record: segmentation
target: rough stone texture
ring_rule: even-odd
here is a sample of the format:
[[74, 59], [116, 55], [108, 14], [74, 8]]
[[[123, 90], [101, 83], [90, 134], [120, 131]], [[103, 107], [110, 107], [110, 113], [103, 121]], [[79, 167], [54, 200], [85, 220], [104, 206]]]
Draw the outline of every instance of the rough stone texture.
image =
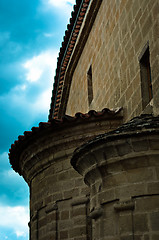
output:
[[50, 124], [42, 124], [43, 128], [35, 128], [35, 133], [31, 132], [29, 133], [29, 137], [20, 137], [18, 142], [13, 146], [10, 155], [13, 168], [17, 170], [24, 177], [30, 188], [30, 239], [33, 240], [56, 240], [60, 239], [81, 240], [87, 240], [91, 239], [91, 222], [88, 216], [90, 211], [89, 198], [89, 189], [84, 183], [82, 177], [71, 167], [70, 160], [74, 150], [82, 144], [100, 134], [114, 129], [122, 124], [122, 111], [113, 112], [106, 110], [99, 114], [95, 113], [91, 116], [88, 114], [75, 118], [70, 118], [72, 119], [61, 123], [56, 127]]
[[[26, 132], [11, 148], [10, 156], [13, 169], [22, 175], [30, 187], [30, 240], [57, 240], [61, 239], [78, 240], [159, 240], [159, 232], [158, 223], [159, 217], [159, 119], [150, 117], [137, 118], [108, 135], [100, 135], [89, 143], [79, 148], [75, 154], [72, 163], [77, 172], [73, 168], [70, 163], [73, 151], [84, 143], [98, 135], [115, 129], [123, 123], [122, 115], [118, 118], [111, 117], [98, 120], [93, 115], [93, 120], [87, 118], [89, 114], [82, 115], [83, 122], [77, 117], [72, 119], [72, 124], [66, 117], [63, 126], [46, 127], [53, 122], [42, 124], [31, 132]], [[67, 100], [62, 96], [67, 105], [66, 114], [73, 115], [77, 112], [87, 112], [91, 109], [99, 110], [105, 107], [112, 109], [123, 106], [124, 112], [124, 123], [143, 112], [152, 112], [159, 115], [159, 32], [159, 0], [91, 0], [85, 17], [70, 62], [67, 67], [64, 90], [71, 89]], [[149, 44], [153, 94], [153, 99], [146, 108], [142, 110], [141, 84], [139, 59], [143, 53], [143, 49]], [[91, 64], [92, 68], [93, 100], [89, 107], [88, 102], [87, 73]], [[96, 17], [91, 28], [87, 24], [93, 15], [92, 9], [96, 10]], [[90, 186], [85, 186], [84, 181]], [[82, 43], [82, 39], [87, 40]]]
[[[72, 80], [67, 106], [66, 113], [72, 115], [78, 111], [86, 112], [90, 109], [100, 109], [107, 105], [109, 108], [120, 107], [124, 107], [124, 120], [125, 122], [129, 120], [133, 117], [141, 114], [143, 110], [149, 114], [152, 110], [155, 114], [159, 114], [159, 105], [158, 101], [159, 89], [159, 12], [159, 4], [158, 0], [148, 0], [144, 1], [140, 0], [101, 1], [97, 0], [96, 2], [102, 2], [91, 30], [89, 34], [86, 26], [79, 36], [79, 40], [76, 45], [78, 51], [74, 50], [75, 58], [74, 62], [75, 62], [77, 54], [77, 64], [72, 71], [72, 75], [70, 77], [71, 68], [73, 64], [72, 61], [69, 70], [69, 76]], [[153, 105], [153, 111], [150, 104], [144, 110], [142, 106], [140, 70], [139, 58], [143, 52], [144, 47], [149, 41], [150, 59], [153, 94], [153, 101], [151, 101], [151, 105]], [[93, 95], [93, 100], [90, 106], [88, 105], [87, 73], [91, 65], [92, 67]], [[82, 38], [90, 34], [84, 46], [81, 46]], [[87, 17], [93, 13], [88, 10]], [[80, 48], [81, 53], [78, 57], [77, 53]], [[93, 0], [91, 5], [95, 4]]]
[[[159, 190], [158, 186], [159, 182], [159, 177], [157, 174], [159, 163], [159, 118], [146, 115], [146, 116], [137, 117], [128, 123], [120, 127], [116, 130], [107, 134], [101, 135], [85, 144], [76, 150], [71, 161], [74, 167], [79, 173], [83, 175], [85, 181], [90, 188], [90, 216], [92, 219], [92, 239], [107, 240], [111, 239], [140, 240], [146, 239], [153, 240], [159, 236]], [[108, 150], [112, 145], [114, 149], [110, 155]]]

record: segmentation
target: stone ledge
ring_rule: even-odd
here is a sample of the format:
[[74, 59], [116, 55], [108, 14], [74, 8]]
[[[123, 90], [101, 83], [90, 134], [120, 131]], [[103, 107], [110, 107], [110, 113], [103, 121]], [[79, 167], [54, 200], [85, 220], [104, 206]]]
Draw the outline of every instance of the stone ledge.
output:
[[40, 123], [38, 128], [33, 128], [32, 132], [26, 133], [22, 136], [20, 136], [18, 141], [13, 145], [10, 151], [10, 161], [15, 171], [18, 171], [20, 175], [22, 175], [28, 184], [29, 186], [32, 180], [41, 172], [48, 168], [53, 164], [58, 161], [65, 159], [71, 158], [74, 149], [78, 147], [85, 142], [93, 138], [99, 134], [107, 132], [114, 129], [114, 121], [116, 126], [120, 126], [123, 120], [123, 113], [122, 109], [110, 110], [105, 108], [101, 112], [97, 112], [93, 110], [86, 114], [78, 113], [73, 117], [67, 116], [61, 120], [57, 120], [52, 122], [46, 123]]
[[125, 201], [121, 201], [118, 203], [114, 204], [114, 209], [117, 211], [134, 210], [135, 206], [135, 203], [131, 200], [123, 200]]
[[46, 213], [49, 213], [53, 211], [56, 211], [58, 208], [57, 204], [53, 204], [52, 206], [51, 204], [47, 206], [45, 210]]
[[73, 199], [71, 205], [73, 206], [85, 204], [89, 202], [89, 197], [81, 197]]

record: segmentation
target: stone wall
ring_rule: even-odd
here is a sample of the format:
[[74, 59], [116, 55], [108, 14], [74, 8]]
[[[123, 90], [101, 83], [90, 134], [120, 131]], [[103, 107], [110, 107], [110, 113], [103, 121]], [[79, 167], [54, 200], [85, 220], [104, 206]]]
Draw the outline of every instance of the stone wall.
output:
[[77, 113], [75, 117], [66, 116], [61, 120], [53, 120], [49, 123], [41, 123], [38, 128], [33, 128], [32, 132], [26, 132], [24, 136], [19, 137], [19, 141], [17, 141], [10, 151], [10, 158], [13, 169], [19, 172], [19, 174], [23, 176], [30, 188], [30, 240], [60, 240], [64, 239], [77, 240], [89, 240], [91, 237], [91, 226], [90, 219], [86, 217], [89, 215], [89, 189], [84, 183], [82, 178], [71, 166], [70, 161], [73, 151], [82, 144], [93, 138], [99, 134], [115, 129], [122, 124], [123, 115], [122, 114], [122, 110], [115, 111], [113, 112], [105, 108], [103, 111], [98, 113], [94, 111], [86, 114]]
[[105, 240], [157, 240], [159, 237], [159, 176], [159, 142], [158, 138], [159, 132], [159, 119], [151, 121], [151, 117], [145, 119], [143, 123], [140, 118], [134, 120], [134, 127], [132, 122], [124, 127], [118, 129], [114, 133], [106, 134], [93, 140], [92, 141], [76, 151], [72, 159], [72, 163], [74, 167], [79, 173], [83, 175], [85, 182], [90, 186], [90, 217], [92, 220], [92, 239]]
[[[90, 109], [100, 109], [104, 107], [112, 108], [117, 107], [124, 107], [124, 121], [127, 121], [133, 117], [139, 115], [144, 110], [148, 112], [152, 111], [150, 106], [145, 109], [142, 107], [141, 84], [139, 59], [143, 54], [145, 46], [149, 44], [151, 72], [153, 93], [153, 100], [150, 105], [154, 104], [153, 111], [159, 114], [158, 107], [159, 72], [158, 70], [159, 64], [159, 4], [158, 0], [126, 0], [115, 1], [110, 0], [106, 1], [91, 1], [92, 5], [101, 2], [101, 4], [91, 30], [89, 34], [87, 26], [83, 26], [79, 35], [76, 46], [81, 52], [80, 56], [76, 53], [76, 49], [74, 51], [74, 62], [77, 61], [77, 65], [75, 66], [72, 75], [68, 77], [72, 79], [71, 87], [66, 112], [67, 114], [74, 115], [77, 111], [86, 112]], [[88, 98], [87, 73], [90, 67], [92, 66], [93, 100], [89, 107]], [[84, 46], [81, 46], [82, 38], [88, 35], [88, 38]], [[85, 22], [93, 13], [89, 7]], [[68, 71], [71, 72], [71, 67], [73, 63], [71, 61], [71, 66], [68, 67]], [[76, 61], [76, 54], [78, 59]]]

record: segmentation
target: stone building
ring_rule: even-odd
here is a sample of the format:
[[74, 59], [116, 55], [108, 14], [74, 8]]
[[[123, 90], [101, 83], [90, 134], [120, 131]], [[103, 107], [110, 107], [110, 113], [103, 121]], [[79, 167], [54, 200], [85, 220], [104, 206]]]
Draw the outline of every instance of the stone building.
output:
[[41, 122], [38, 127], [33, 127], [31, 131], [24, 132], [11, 147], [9, 156], [11, 165], [16, 172], [23, 176], [30, 189], [30, 240], [57, 240], [61, 239], [82, 240], [159, 240], [159, 100], [159, 0], [77, 0], [60, 49], [52, 95], [51, 104], [48, 122]]

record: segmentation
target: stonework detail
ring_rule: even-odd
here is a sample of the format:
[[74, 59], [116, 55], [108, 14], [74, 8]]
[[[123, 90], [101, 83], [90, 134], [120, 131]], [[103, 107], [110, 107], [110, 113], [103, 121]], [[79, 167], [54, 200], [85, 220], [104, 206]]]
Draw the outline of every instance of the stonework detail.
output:
[[41, 123], [39, 127], [32, 130], [32, 132], [28, 133], [23, 136], [19, 137], [19, 142], [15, 142], [10, 151], [10, 157], [13, 168], [21, 174], [27, 182], [30, 188], [30, 240], [44, 240], [48, 239], [52, 240], [67, 239], [90, 240], [92, 232], [91, 221], [89, 215], [90, 211], [89, 194], [90, 194], [89, 189], [84, 183], [82, 177], [71, 167], [70, 160], [74, 150], [82, 144], [93, 138], [99, 134], [115, 129], [122, 124], [123, 115], [122, 109], [115, 111], [104, 109], [103, 111], [99, 112], [92, 111], [86, 114], [79, 113], [74, 117], [65, 116], [62, 121], [53, 120], [52, 123]]
[[[78, 111], [86, 112], [90, 109], [102, 109], [105, 105], [109, 108], [119, 107], [123, 107], [125, 111], [124, 117], [124, 121], [127, 121], [136, 116], [141, 114], [142, 112], [159, 114], [158, 107], [158, 88], [159, 71], [157, 70], [159, 65], [158, 55], [159, 51], [159, 34], [159, 25], [158, 21], [159, 9], [159, 4], [158, 0], [150, 0], [144, 1], [140, 0], [106, 1], [97, 0], [95, 1], [91, 1], [94, 8], [97, 4], [99, 9], [96, 17], [89, 30], [89, 23], [86, 18], [85, 22], [86, 24], [83, 28], [81, 33], [78, 38], [76, 46], [77, 50], [73, 50], [75, 55], [72, 56], [73, 62], [71, 60], [68, 73], [71, 84], [66, 111], [66, 113], [71, 115]], [[152, 82], [153, 100], [148, 106], [143, 109], [142, 104], [142, 96], [140, 68], [139, 58], [142, 53], [144, 48], [147, 44], [149, 45], [151, 74]], [[87, 74], [90, 64], [92, 68], [93, 100], [90, 107], [88, 101]], [[90, 22], [90, 20], [94, 10], [90, 7], [88, 10], [87, 16]], [[86, 42], [81, 48], [81, 44], [86, 35], [88, 38]], [[67, 72], [65, 77], [67, 81]], [[99, 2], [102, 4], [99, 6]]]
[[73, 166], [79, 173], [83, 175], [85, 181], [90, 188], [90, 215], [93, 220], [92, 225], [92, 239], [107, 239], [128, 239], [132, 240], [137, 239], [149, 239], [153, 240], [159, 236], [159, 229], [156, 225], [158, 220], [159, 212], [159, 178], [158, 174], [159, 158], [159, 118], [154, 118], [151, 116], [144, 116], [140, 118], [136, 118], [129, 123], [124, 125], [120, 128], [113, 132], [99, 136], [75, 151], [74, 155], [71, 161]]
[[[41, 122], [38, 127], [33, 127], [31, 131], [26, 131], [12, 144], [9, 155], [11, 165], [14, 170], [24, 177], [30, 189], [30, 240], [159, 240], [159, 116], [159, 56], [159, 0], [76, 0], [70, 21], [59, 54], [48, 122]], [[149, 80], [150, 94], [144, 92], [147, 87], [145, 80]]]

